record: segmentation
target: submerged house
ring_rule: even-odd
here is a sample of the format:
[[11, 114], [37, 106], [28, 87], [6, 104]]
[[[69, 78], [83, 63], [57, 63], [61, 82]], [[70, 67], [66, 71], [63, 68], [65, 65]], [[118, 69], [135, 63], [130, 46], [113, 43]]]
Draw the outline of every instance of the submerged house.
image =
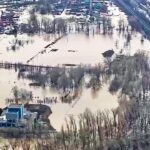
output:
[[36, 121], [37, 117], [37, 113], [32, 113], [28, 111], [24, 108], [24, 105], [20, 104], [21, 105], [16, 104], [12, 104], [5, 109], [3, 111], [0, 117], [0, 128], [14, 127], [17, 128], [22, 127], [20, 128], [27, 127], [28, 121], [31, 120], [34, 122], [35, 119]]

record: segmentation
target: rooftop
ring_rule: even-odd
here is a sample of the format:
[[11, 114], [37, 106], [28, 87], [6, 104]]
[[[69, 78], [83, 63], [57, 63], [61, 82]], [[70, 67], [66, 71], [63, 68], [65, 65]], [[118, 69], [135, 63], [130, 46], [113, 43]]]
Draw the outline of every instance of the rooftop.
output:
[[24, 106], [21, 104], [11, 104], [7, 107], [10, 108], [19, 108]]

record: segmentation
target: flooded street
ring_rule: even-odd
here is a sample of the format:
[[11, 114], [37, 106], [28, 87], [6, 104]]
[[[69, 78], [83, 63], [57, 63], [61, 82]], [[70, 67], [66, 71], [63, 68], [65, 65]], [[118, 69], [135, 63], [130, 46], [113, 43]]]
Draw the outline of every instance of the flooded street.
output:
[[[17, 39], [20, 39], [26, 41], [24, 45], [19, 47], [17, 50], [11, 50], [10, 46], [15, 37], [10, 35], [0, 35], [0, 62], [11, 62], [18, 63], [16, 62], [26, 63], [31, 58], [36, 55], [38, 55], [28, 63], [28, 64], [49, 66], [54, 66], [68, 64], [86, 64], [95, 65], [103, 62], [104, 58], [103, 59], [102, 53], [108, 50], [113, 49], [116, 54], [123, 54], [132, 55], [139, 51], [150, 51], [150, 43], [146, 38], [142, 44], [141, 39], [142, 35], [140, 33], [136, 33], [132, 35], [129, 45], [126, 45], [126, 37], [123, 33], [119, 34], [116, 27], [118, 23], [119, 19], [125, 19], [125, 23], [127, 23], [127, 18], [123, 12], [119, 11], [117, 7], [114, 7], [114, 9], [110, 9], [110, 15], [113, 10], [113, 16], [111, 16], [113, 22], [112, 23], [114, 27], [113, 34], [111, 35], [106, 35], [100, 34], [94, 29], [94, 34], [90, 33], [89, 37], [84, 33], [72, 32], [68, 34], [61, 39], [55, 44], [45, 49], [45, 53], [38, 53], [48, 44], [52, 42], [56, 38], [53, 36], [36, 36], [18, 35]], [[52, 125], [58, 130], [60, 130], [61, 126], [64, 122], [65, 117], [72, 114], [72, 115], [77, 116], [85, 111], [86, 108], [88, 108], [95, 113], [97, 110], [101, 110], [115, 108], [118, 106], [117, 95], [113, 95], [108, 92], [108, 87], [109, 86], [105, 85], [98, 91], [96, 96], [92, 95], [91, 90], [84, 88], [81, 95], [79, 99], [75, 99], [71, 104], [66, 104], [61, 102], [59, 93], [55, 90], [48, 87], [44, 88], [40, 87], [33, 87], [29, 86], [30, 81], [26, 79], [18, 79], [18, 73], [13, 70], [0, 69], [0, 107], [6, 107], [5, 99], [13, 97], [12, 88], [16, 86], [33, 92], [33, 101], [30, 103], [37, 103], [37, 100], [43, 99], [46, 97], [57, 97], [59, 101], [55, 104], [49, 104], [50, 108], [52, 109], [52, 113], [49, 118]], [[50, 51], [53, 49], [57, 49], [57, 51]]]

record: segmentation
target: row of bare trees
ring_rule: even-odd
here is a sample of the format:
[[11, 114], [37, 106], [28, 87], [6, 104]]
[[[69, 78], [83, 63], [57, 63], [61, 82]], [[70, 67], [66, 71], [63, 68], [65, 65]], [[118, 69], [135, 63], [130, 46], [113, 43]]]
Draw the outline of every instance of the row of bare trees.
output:
[[28, 101], [32, 101], [33, 97], [33, 93], [30, 91], [25, 90], [27, 89], [21, 89], [16, 86], [15, 86], [12, 88], [13, 98], [7, 98], [6, 101], [7, 104], [12, 103], [16, 103], [19, 104], [17, 103], [25, 104], [30, 102]]
[[33, 33], [31, 34], [44, 32], [47, 33], [54, 33], [52, 34], [56, 33], [61, 34], [67, 33], [66, 32], [67, 25], [65, 19], [59, 18], [53, 19], [53, 20], [47, 17], [41, 16], [41, 20], [39, 14], [39, 18], [34, 11], [31, 11], [30, 14], [30, 16], [28, 20], [28, 23], [24, 24], [21, 24], [20, 27], [21, 32], [26, 33]]
[[111, 71], [114, 76], [114, 78], [111, 83], [110, 86], [110, 90], [111, 92], [115, 92], [119, 90], [120, 88], [122, 91], [122, 93], [130, 96], [137, 97], [139, 96], [139, 94], [143, 93], [144, 96], [145, 94], [145, 93], [149, 91], [150, 87], [149, 75], [150, 71], [149, 64], [149, 59], [147, 54], [143, 52], [139, 52], [132, 56], [119, 56], [111, 63], [110, 68]]
[[[47, 86], [49, 86], [55, 89], [58, 89], [63, 94], [68, 93], [72, 95], [73, 95], [74, 98], [79, 94], [83, 84], [84, 85], [87, 86], [85, 87], [92, 88], [95, 92], [95, 90], [99, 90], [100, 86], [101, 88], [101, 83], [104, 77], [104, 73], [103, 69], [101, 65], [98, 65], [94, 67], [88, 66], [83, 66], [81, 65], [76, 67], [70, 68], [53, 68], [49, 70], [46, 72], [42, 72], [41, 70], [37, 71], [30, 72], [30, 71], [26, 74], [22, 73], [21, 76], [23, 78], [27, 78], [40, 85], [44, 87]], [[90, 80], [89, 81], [86, 85], [85, 85], [85, 81], [84, 83], [86, 76], [84, 75], [88, 75]]]
[[[56, 88], [64, 92], [73, 91], [76, 89], [80, 89], [84, 84], [84, 80], [86, 77], [86, 75], [89, 75], [90, 80], [89, 81], [85, 86], [89, 87], [95, 90], [99, 90], [103, 82], [106, 82], [106, 79], [110, 79], [110, 84], [109, 91], [113, 93], [119, 91], [117, 90], [121, 90], [121, 93], [127, 95], [131, 97], [139, 97], [140, 94], [145, 93], [143, 94], [144, 96], [147, 91], [149, 91], [150, 86], [149, 75], [149, 67], [147, 54], [143, 53], [144, 52], [140, 52], [132, 56], [119, 56], [110, 63], [106, 64], [105, 66], [101, 65], [94, 66], [80, 66], [72, 68], [60, 68], [62, 67], [52, 68], [52, 69], [48, 71], [43, 73], [41, 70], [32, 72], [28, 72], [28, 76], [20, 75], [24, 78], [28, 78], [34, 82], [38, 83], [42, 86], [50, 86], [54, 88]], [[107, 70], [104, 68], [108, 68]]]

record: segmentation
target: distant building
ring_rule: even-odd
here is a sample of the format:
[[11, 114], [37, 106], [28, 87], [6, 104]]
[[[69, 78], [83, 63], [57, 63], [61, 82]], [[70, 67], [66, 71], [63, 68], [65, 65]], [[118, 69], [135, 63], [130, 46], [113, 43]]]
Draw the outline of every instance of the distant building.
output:
[[24, 113], [25, 111], [23, 105], [10, 105], [7, 110], [5, 114], [6, 114], [6, 118], [9, 120], [16, 120], [23, 119]]

